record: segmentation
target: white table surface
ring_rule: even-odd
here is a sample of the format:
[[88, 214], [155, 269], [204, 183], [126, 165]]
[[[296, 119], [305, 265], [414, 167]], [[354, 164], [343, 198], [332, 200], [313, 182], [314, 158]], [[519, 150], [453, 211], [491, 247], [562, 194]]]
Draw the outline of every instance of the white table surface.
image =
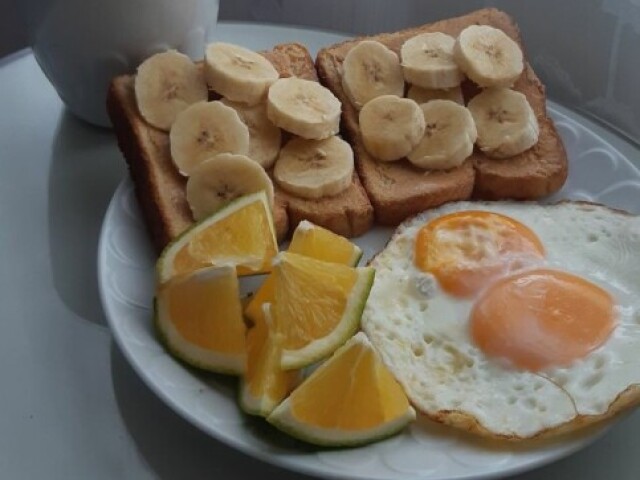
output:
[[[212, 439], [183, 420], [156, 398], [131, 369], [111, 338], [97, 295], [96, 254], [100, 225], [110, 197], [127, 171], [111, 131], [93, 128], [75, 119], [66, 111], [28, 50], [0, 60], [0, 259], [0, 379], [0, 479], [140, 479], [241, 478], [290, 479], [302, 477], [245, 456]], [[562, 478], [636, 480], [640, 477], [640, 411], [614, 427], [606, 436], [588, 448], [564, 460], [518, 477], [527, 480], [558, 479]], [[221, 23], [214, 36], [255, 48], [264, 48], [281, 41], [301, 40], [314, 50], [341, 39], [337, 35], [258, 25]], [[628, 145], [604, 131], [598, 131], [626, 153], [637, 153]]]

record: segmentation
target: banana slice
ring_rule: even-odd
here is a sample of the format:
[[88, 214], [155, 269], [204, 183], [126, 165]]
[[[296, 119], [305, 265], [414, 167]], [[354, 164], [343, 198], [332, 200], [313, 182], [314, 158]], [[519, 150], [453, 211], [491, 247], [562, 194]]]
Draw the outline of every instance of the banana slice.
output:
[[243, 155], [223, 153], [215, 156], [203, 162], [194, 169], [186, 184], [186, 197], [196, 221], [207, 217], [234, 199], [244, 195], [264, 190], [272, 207], [273, 205], [274, 193], [273, 184], [263, 168], [254, 161]]
[[415, 101], [398, 97], [394, 95], [384, 95], [369, 101], [361, 110], [359, 116], [359, 123], [364, 145], [368, 152], [374, 157], [383, 161], [393, 161], [404, 157], [410, 153], [423, 137], [425, 130], [425, 120], [421, 109]]
[[195, 65], [189, 57], [174, 50], [170, 50], [152, 56], [147, 59], [138, 67], [134, 85], [135, 94], [138, 108], [143, 118], [151, 125], [162, 130], [168, 131], [179, 113], [186, 109], [189, 105], [201, 101], [206, 101], [208, 97], [208, 91], [202, 70]]
[[539, 135], [539, 126], [536, 116], [525, 95], [519, 92], [504, 88], [491, 88], [483, 91], [470, 101], [468, 107], [477, 127], [479, 148], [490, 157], [503, 158], [514, 156], [528, 149], [537, 143]]
[[473, 25], [464, 29], [457, 38], [454, 49], [454, 57], [460, 67], [468, 77], [481, 87], [507, 87], [512, 86], [522, 72], [524, 67], [522, 51], [517, 43], [508, 36], [502, 30], [486, 25]]
[[408, 156], [409, 161], [420, 168], [442, 170], [454, 168], [462, 164], [466, 158], [470, 156], [473, 151], [474, 143], [477, 137], [477, 131], [471, 114], [467, 108], [449, 100], [433, 100], [420, 106], [424, 116], [426, 124], [425, 134], [419, 144]]
[[290, 193], [305, 198], [314, 199], [337, 194], [348, 188], [351, 183], [354, 169], [354, 157], [350, 144], [336, 136], [321, 140], [311, 140], [299, 138], [293, 138], [282, 149], [274, 169], [274, 177], [279, 186]]
[[291, 133], [307, 139], [323, 139], [334, 135], [338, 132], [341, 109], [340, 101], [334, 96], [332, 92], [317, 82], [292, 77], [277, 80], [270, 88], [268, 93], [267, 114], [269, 119], [277, 126]]
[[407, 94], [407, 98], [411, 99], [419, 104], [426, 103], [429, 101], [438, 99], [443, 100], [450, 100], [464, 106], [464, 99], [461, 87], [459, 86], [448, 89], [426, 89], [415, 85], [411, 85], [408, 90]]
[[260, 104], [252, 106], [230, 101], [222, 98], [222, 102], [236, 111], [243, 122], [248, 128], [249, 132], [249, 146], [247, 156], [261, 165], [263, 168], [267, 169], [271, 167], [277, 158], [281, 145], [281, 130], [277, 127], [268, 119], [266, 109], [266, 104]]
[[353, 105], [358, 109], [374, 98], [384, 95], [395, 95], [402, 97], [404, 93], [404, 79], [399, 59], [397, 54], [379, 42], [366, 40], [360, 42], [347, 53], [342, 64], [342, 86]]
[[441, 89], [456, 87], [462, 82], [464, 76], [453, 57], [453, 52], [455, 41], [454, 37], [438, 32], [416, 35], [405, 42], [401, 49], [402, 66], [405, 79], [410, 83], [424, 88]]
[[218, 101], [212, 102], [201, 102], [194, 104], [179, 114], [170, 131], [170, 145], [171, 155], [175, 165], [182, 175], [188, 176], [199, 163], [208, 158], [220, 153], [226, 153], [247, 154], [249, 147], [249, 131], [235, 110]]
[[221, 95], [233, 101], [254, 105], [263, 101], [271, 84], [278, 80], [279, 74], [272, 64], [263, 56], [251, 50], [232, 44], [217, 42], [207, 46], [205, 57], [205, 65], [206, 79], [211, 88]]

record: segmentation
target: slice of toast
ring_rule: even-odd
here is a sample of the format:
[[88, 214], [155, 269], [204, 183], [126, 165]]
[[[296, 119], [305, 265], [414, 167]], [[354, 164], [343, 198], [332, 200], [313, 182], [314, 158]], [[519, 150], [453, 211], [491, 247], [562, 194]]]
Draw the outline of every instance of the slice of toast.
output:
[[[171, 159], [168, 134], [152, 127], [143, 120], [138, 111], [134, 91], [134, 75], [124, 75], [112, 79], [107, 98], [107, 108], [122, 152], [128, 165], [142, 213], [153, 242], [158, 252], [194, 222], [185, 194], [186, 178], [179, 174]], [[274, 221], [278, 238], [282, 240], [296, 227], [299, 221], [305, 219], [345, 236], [352, 237], [360, 235], [367, 231], [373, 223], [373, 209], [357, 176], [354, 172], [352, 184], [340, 194], [316, 200], [298, 198], [283, 191], [275, 185]], [[277, 46], [262, 54], [271, 61], [282, 77], [295, 76], [317, 81], [313, 60], [305, 47], [294, 42]]]
[[[442, 32], [455, 37], [467, 26], [474, 24], [486, 24], [501, 29], [522, 46], [518, 28], [508, 15], [496, 9], [482, 9], [463, 16], [397, 32], [358, 38], [322, 49], [315, 60], [319, 78], [343, 103], [342, 125], [343, 133], [353, 146], [356, 157], [356, 165], [364, 186], [374, 207], [376, 220], [383, 224], [396, 225], [413, 214], [449, 201], [467, 199], [472, 195], [482, 199], [535, 199], [558, 190], [563, 184], [567, 175], [567, 160], [565, 150], [552, 121], [546, 114], [546, 98], [544, 88], [529, 65], [513, 87], [526, 95], [536, 114], [540, 125], [540, 139], [536, 146], [522, 154], [503, 160], [490, 159], [476, 148], [471, 157], [460, 167], [442, 172], [420, 170], [405, 159], [389, 163], [375, 161], [365, 150], [358, 125], [358, 112], [349, 101], [341, 85], [341, 65], [348, 51], [361, 40], [369, 39], [381, 42], [399, 55], [402, 44], [411, 37], [424, 32]], [[466, 102], [479, 91], [468, 79], [462, 86]]]

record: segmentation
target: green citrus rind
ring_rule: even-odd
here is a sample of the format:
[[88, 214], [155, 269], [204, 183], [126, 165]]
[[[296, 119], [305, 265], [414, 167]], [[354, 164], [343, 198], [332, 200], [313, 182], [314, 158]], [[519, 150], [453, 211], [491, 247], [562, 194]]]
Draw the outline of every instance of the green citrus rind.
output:
[[[267, 418], [268, 422], [289, 435], [305, 442], [324, 447], [354, 447], [379, 441], [397, 434], [416, 418], [416, 412], [410, 405], [404, 413], [391, 420], [368, 429], [355, 431], [321, 427], [301, 423], [293, 415], [290, 407], [291, 397], [289, 397], [275, 408]], [[357, 343], [364, 344], [373, 348], [365, 334], [361, 332], [351, 338], [333, 354], [335, 359]], [[311, 378], [319, 372], [314, 372], [307, 380]], [[317, 369], [322, 370], [327, 363]], [[327, 392], [326, 395], [330, 395], [334, 392]], [[327, 362], [331, 362], [330, 358]]]
[[377, 442], [396, 435], [415, 419], [415, 411], [410, 407], [406, 414], [392, 421], [374, 428], [357, 432], [343, 432], [333, 429], [308, 428], [302, 427], [288, 415], [288, 398], [276, 408], [267, 418], [268, 422], [283, 432], [299, 440], [315, 445], [325, 447], [355, 447]]
[[175, 358], [185, 364], [198, 369], [210, 372], [236, 376], [244, 374], [246, 367], [246, 354], [242, 355], [227, 356], [222, 354], [213, 354], [199, 347], [191, 345], [176, 332], [170, 334], [168, 324], [160, 320], [162, 315], [157, 297], [153, 301], [153, 325], [160, 342], [168, 353]]
[[[169, 280], [173, 275], [171, 267], [171, 261], [175, 255], [188, 241], [190, 237], [209, 226], [228, 216], [243, 206], [253, 203], [256, 199], [260, 199], [264, 206], [267, 213], [273, 239], [275, 246], [277, 243], [272, 214], [267, 196], [264, 191], [261, 191], [243, 196], [233, 200], [225, 205], [208, 217], [200, 221], [196, 222], [179, 235], [166, 246], [161, 253], [156, 263], [155, 274], [157, 284], [162, 284]], [[261, 274], [265, 272], [257, 271], [253, 275]]]
[[300, 369], [322, 360], [330, 355], [341, 346], [359, 330], [361, 317], [374, 281], [375, 271], [372, 267], [357, 267], [358, 278], [351, 292], [343, 315], [336, 327], [330, 334], [320, 339], [316, 340], [297, 350], [282, 350], [281, 368], [285, 370]]

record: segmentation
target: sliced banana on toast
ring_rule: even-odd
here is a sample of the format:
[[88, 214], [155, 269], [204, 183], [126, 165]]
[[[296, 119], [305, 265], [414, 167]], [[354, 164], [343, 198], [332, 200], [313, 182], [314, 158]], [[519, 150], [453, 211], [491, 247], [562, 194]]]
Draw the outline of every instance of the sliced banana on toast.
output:
[[359, 116], [359, 123], [363, 142], [368, 152], [374, 157], [383, 161], [393, 161], [404, 157], [410, 153], [423, 137], [425, 130], [425, 120], [421, 109], [415, 101], [392, 95], [384, 95], [369, 101], [361, 110]]
[[280, 150], [282, 137], [281, 130], [277, 127], [268, 119], [266, 109], [266, 104], [262, 103], [257, 105], [252, 106], [230, 101], [222, 98], [222, 102], [236, 111], [243, 122], [247, 127], [249, 131], [249, 146], [247, 156], [261, 165], [263, 168], [268, 169], [272, 166], [276, 159]]
[[219, 101], [212, 102], [200, 102], [192, 105], [178, 115], [170, 131], [170, 148], [173, 161], [180, 173], [187, 176], [204, 160], [220, 153], [246, 154], [249, 149], [249, 130], [235, 110]]
[[418, 104], [426, 103], [432, 100], [450, 100], [464, 106], [464, 99], [462, 90], [460, 86], [454, 87], [447, 89], [428, 89], [415, 85], [411, 85], [408, 90], [407, 94], [407, 98], [414, 100]]
[[424, 88], [443, 89], [457, 87], [465, 77], [453, 57], [455, 41], [454, 37], [438, 32], [418, 34], [409, 39], [402, 45], [401, 52], [402, 66], [405, 79], [410, 83]]
[[348, 51], [342, 64], [342, 85], [345, 92], [354, 106], [359, 109], [372, 99], [384, 95], [395, 95], [402, 97], [404, 93], [404, 78], [398, 55], [381, 43], [376, 41], [366, 40], [360, 42]]
[[208, 92], [202, 69], [195, 65], [189, 57], [174, 50], [168, 51], [156, 54], [147, 59], [138, 67], [134, 85], [136, 100], [139, 111], [143, 118], [154, 127], [167, 131], [170, 129], [178, 114], [194, 103], [207, 100]]
[[499, 158], [507, 158], [518, 154], [530, 148], [537, 143], [539, 135], [539, 125], [535, 114], [524, 94], [507, 88], [491, 88], [483, 91], [468, 102], [468, 107], [475, 122], [478, 133], [477, 143], [480, 149], [490, 157]]
[[446, 170], [460, 166], [472, 153], [477, 136], [476, 126], [468, 109], [452, 101], [446, 100], [433, 100], [419, 106], [422, 110], [426, 124], [425, 133], [419, 144], [407, 157], [412, 164], [425, 169]]
[[264, 100], [269, 88], [278, 78], [279, 74], [272, 64], [263, 56], [253, 51], [240, 46], [221, 42], [216, 42], [207, 46], [205, 57], [205, 69], [207, 82], [215, 91], [229, 100], [254, 105]]
[[524, 70], [523, 54], [519, 45], [505, 33], [501, 30], [487, 25], [472, 25], [465, 28], [459, 35], [455, 43], [454, 54], [456, 61], [467, 76], [478, 85], [482, 87], [511, 87]]
[[193, 171], [186, 184], [186, 197], [196, 221], [205, 218], [218, 210], [224, 205], [237, 198], [244, 195], [264, 190], [271, 205], [273, 207], [274, 195], [273, 184], [263, 168], [257, 163], [244, 155], [239, 155], [224, 153], [210, 158], [197, 166]]
[[331, 91], [317, 82], [294, 77], [278, 79], [269, 89], [268, 93], [267, 112], [268, 118], [277, 126], [291, 133], [307, 139], [324, 139], [336, 134], [339, 129], [339, 125], [341, 109], [341, 104]]
[[327, 196], [336, 195], [349, 187], [351, 183], [354, 169], [354, 156], [351, 147], [347, 142], [336, 136], [321, 140], [311, 140], [300, 138], [293, 138], [282, 149], [274, 168], [274, 177], [279, 186], [288, 192], [303, 198], [316, 199]]

